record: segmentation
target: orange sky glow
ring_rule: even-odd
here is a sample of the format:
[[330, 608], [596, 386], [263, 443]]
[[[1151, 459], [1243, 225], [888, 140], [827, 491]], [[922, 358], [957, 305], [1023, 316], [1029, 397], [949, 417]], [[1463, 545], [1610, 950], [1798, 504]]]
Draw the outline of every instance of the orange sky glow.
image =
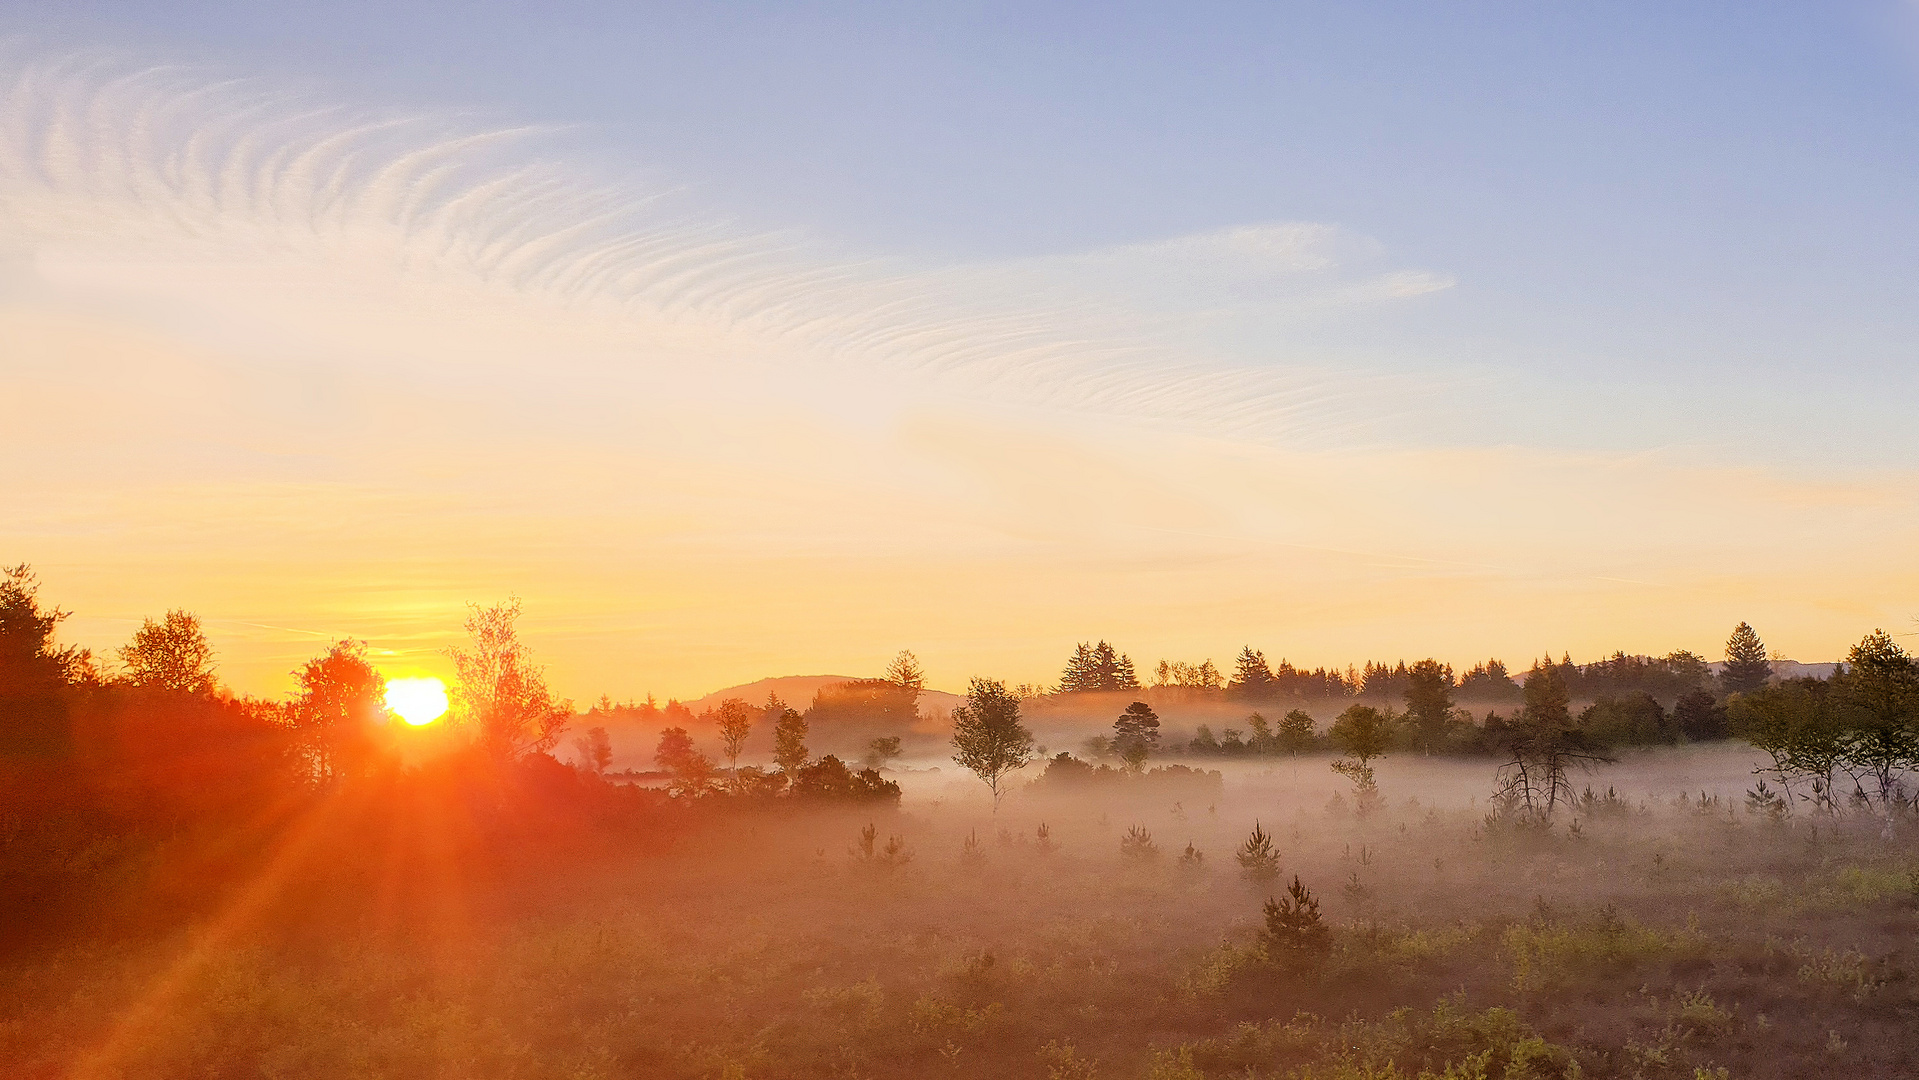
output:
[[[281, 159], [240, 149], [168, 172], [142, 157], [127, 104], [88, 98], [107, 119], [96, 144], [9, 138], [0, 172], [0, 337], [12, 402], [0, 445], [8, 461], [0, 558], [37, 567], [49, 599], [75, 612], [62, 635], [107, 654], [145, 618], [182, 606], [204, 618], [228, 684], [244, 693], [285, 694], [297, 664], [339, 637], [365, 638], [390, 675], [446, 675], [467, 604], [524, 599], [523, 631], [560, 692], [576, 699], [689, 696], [768, 675], [877, 672], [902, 647], [921, 656], [933, 685], [955, 689], [973, 674], [1047, 682], [1077, 640], [1107, 638], [1148, 669], [1161, 658], [1227, 663], [1244, 643], [1309, 666], [1435, 655], [1451, 662], [1688, 648], [1717, 658], [1729, 628], [1743, 618], [1788, 657], [1830, 660], [1874, 626], [1910, 631], [1919, 587], [1919, 470], [1889, 466], [1834, 477], [1758, 455], [1742, 463], [1684, 444], [1584, 450], [1393, 435], [1368, 419], [1443, 410], [1425, 377], [1357, 372], [1308, 356], [1256, 376], [1207, 362], [1174, 320], [1134, 326], [1087, 297], [1033, 287], [1073, 270], [1027, 263], [925, 271], [805, 259], [772, 242], [658, 224], [644, 260], [567, 232], [565, 217], [602, 211], [587, 193], [557, 213], [471, 183], [428, 207], [406, 202], [472, 148], [452, 140], [390, 150], [386, 166], [344, 181], [324, 167], [325, 133], [305, 133]], [[1366, 312], [1428, 302], [1450, 282], [1404, 268], [1342, 283], [1316, 303]], [[1182, 250], [1116, 252], [1091, 261], [1114, 274], [1177, 273]], [[1319, 234], [1268, 235], [1294, 258]], [[274, 159], [282, 173], [220, 171]]]

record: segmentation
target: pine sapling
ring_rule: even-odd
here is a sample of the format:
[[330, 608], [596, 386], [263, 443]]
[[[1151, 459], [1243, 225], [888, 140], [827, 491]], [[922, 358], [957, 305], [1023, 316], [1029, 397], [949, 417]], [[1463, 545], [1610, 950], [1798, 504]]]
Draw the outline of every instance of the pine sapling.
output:
[[1255, 828], [1234, 856], [1248, 878], [1256, 883], [1262, 884], [1273, 880], [1279, 875], [1280, 857], [1274, 847], [1272, 837], [1256, 819]]

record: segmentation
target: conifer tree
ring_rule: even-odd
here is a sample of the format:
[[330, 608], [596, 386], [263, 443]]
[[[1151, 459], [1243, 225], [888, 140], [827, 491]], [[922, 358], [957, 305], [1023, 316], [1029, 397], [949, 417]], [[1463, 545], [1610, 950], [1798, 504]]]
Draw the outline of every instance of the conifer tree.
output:
[[1726, 662], [1721, 674], [1721, 681], [1727, 693], [1749, 693], [1765, 685], [1770, 677], [1771, 670], [1765, 646], [1752, 627], [1743, 620], [1733, 631], [1726, 644]]
[[1274, 677], [1261, 652], [1255, 650], [1249, 645], [1244, 647], [1235, 662], [1235, 671], [1229, 686], [1234, 695], [1244, 700], [1259, 701], [1272, 697], [1276, 689]]

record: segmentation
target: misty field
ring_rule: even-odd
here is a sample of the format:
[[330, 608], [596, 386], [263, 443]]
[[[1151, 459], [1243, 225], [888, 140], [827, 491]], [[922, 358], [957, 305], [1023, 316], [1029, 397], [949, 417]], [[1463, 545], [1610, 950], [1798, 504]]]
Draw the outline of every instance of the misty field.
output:
[[[1746, 806], [1755, 754], [1737, 743], [1638, 751], [1581, 778], [1578, 806], [1550, 829], [1488, 814], [1493, 770], [1480, 763], [1398, 755], [1379, 764], [1380, 808], [1357, 815], [1324, 754], [1210, 771], [1122, 775], [1075, 792], [1015, 789], [995, 814], [978, 783], [951, 768], [906, 770], [898, 809], [666, 808], [596, 827], [520, 821], [504, 832], [435, 797], [395, 793], [301, 811], [303, 821], [221, 847], [183, 835], [83, 909], [13, 930], [0, 984], [0, 1055], [14, 1076], [865, 1077], [1648, 1077], [1899, 1076], [1919, 1069], [1912, 942], [1919, 920], [1919, 869], [1907, 825], [1868, 815], [1778, 817]], [[1319, 906], [1321, 931], [1266, 918], [1268, 898], [1286, 899], [1295, 879]], [[1258, 822], [1278, 859], [1248, 869], [1235, 857]]]

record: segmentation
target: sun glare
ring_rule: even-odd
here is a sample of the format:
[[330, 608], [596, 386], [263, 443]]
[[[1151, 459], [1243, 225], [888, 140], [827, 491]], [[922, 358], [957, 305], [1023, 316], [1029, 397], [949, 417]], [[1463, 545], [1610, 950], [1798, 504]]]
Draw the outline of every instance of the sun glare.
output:
[[445, 685], [440, 679], [431, 677], [394, 679], [388, 682], [385, 699], [386, 705], [408, 725], [421, 726], [437, 720], [448, 711], [449, 701]]

